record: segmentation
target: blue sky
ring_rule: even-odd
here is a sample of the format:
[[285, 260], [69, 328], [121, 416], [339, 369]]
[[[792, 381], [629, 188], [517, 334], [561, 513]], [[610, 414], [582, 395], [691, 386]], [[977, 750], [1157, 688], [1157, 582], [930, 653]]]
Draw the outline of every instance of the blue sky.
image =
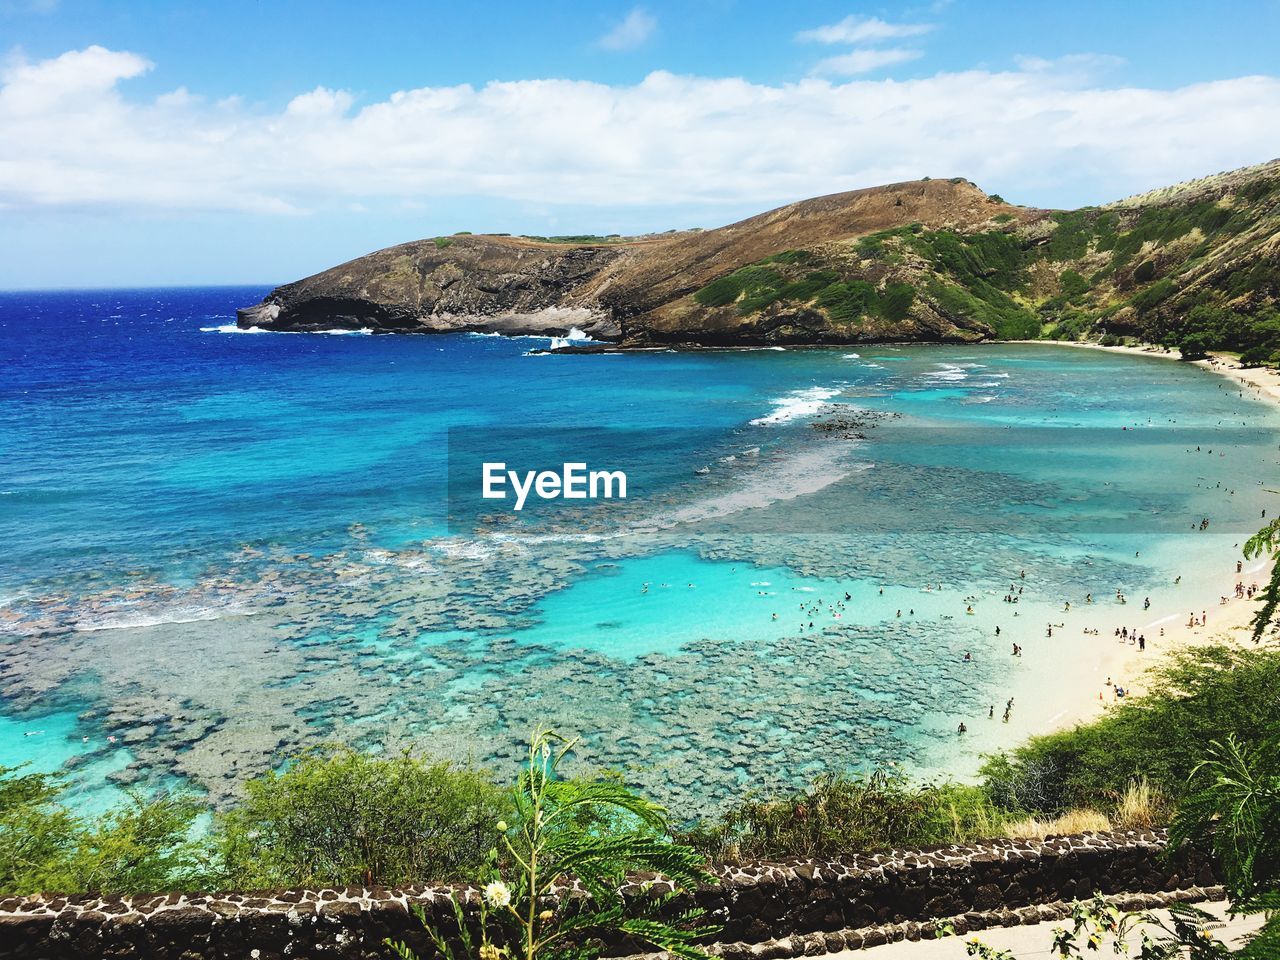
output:
[[535, 233], [624, 232], [717, 225], [802, 197], [917, 176], [966, 176], [1011, 201], [1043, 206], [1077, 206], [1280, 155], [1279, 0], [1212, 3], [1022, 3], [969, 0], [922, 4], [796, 3], [690, 0], [678, 3], [95, 3], [70, 0], [0, 0], [0, 288], [287, 281], [390, 243], [464, 229]]

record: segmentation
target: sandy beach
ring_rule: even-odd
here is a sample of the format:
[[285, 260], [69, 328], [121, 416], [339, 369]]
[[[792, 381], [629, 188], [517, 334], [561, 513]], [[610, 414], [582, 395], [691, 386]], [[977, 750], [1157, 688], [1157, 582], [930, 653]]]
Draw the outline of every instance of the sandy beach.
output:
[[[1190, 625], [1191, 605], [1171, 611], [1154, 605], [1144, 612], [1137, 626], [1147, 640], [1146, 651], [1139, 651], [1135, 644], [1118, 641], [1102, 648], [1095, 672], [1101, 681], [1080, 691], [1078, 705], [1054, 717], [1048, 730], [1065, 729], [1098, 716], [1119, 701], [1113, 688], [1118, 685], [1132, 695], [1143, 692], [1145, 673], [1173, 653], [1199, 645], [1222, 643], [1253, 647], [1251, 622], [1257, 607], [1256, 601], [1236, 597], [1236, 583], [1265, 585], [1271, 574], [1272, 562], [1268, 557], [1242, 561], [1244, 567], [1238, 574], [1234, 564], [1225, 569], [1198, 569], [1190, 566], [1184, 575], [1189, 587], [1193, 577], [1203, 591], [1204, 584], [1217, 583], [1217, 593], [1226, 600], [1206, 610], [1206, 625]], [[1214, 354], [1193, 364], [1234, 381], [1257, 398], [1280, 404], [1280, 372], [1264, 367], [1241, 367], [1232, 355]], [[1181, 362], [1178, 351], [1156, 346], [1103, 346], [1099, 344], [1053, 341], [1024, 341], [1039, 344], [1051, 343], [1078, 349], [1088, 349], [1155, 357]], [[1099, 609], [1096, 626], [1107, 640], [1112, 630], [1109, 616]]]

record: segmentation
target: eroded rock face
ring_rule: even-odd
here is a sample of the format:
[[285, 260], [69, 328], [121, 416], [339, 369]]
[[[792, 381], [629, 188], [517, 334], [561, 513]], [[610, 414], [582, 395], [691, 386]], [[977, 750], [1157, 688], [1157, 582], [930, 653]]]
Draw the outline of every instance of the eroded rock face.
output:
[[610, 314], [591, 301], [575, 296], [575, 291], [619, 254], [617, 248], [540, 244], [510, 238], [462, 236], [454, 238], [413, 242], [377, 252], [275, 290], [261, 303], [238, 311], [238, 325], [273, 330], [371, 329], [376, 332], [494, 332], [510, 335], [566, 335], [573, 326], [599, 339], [617, 339], [622, 332]]

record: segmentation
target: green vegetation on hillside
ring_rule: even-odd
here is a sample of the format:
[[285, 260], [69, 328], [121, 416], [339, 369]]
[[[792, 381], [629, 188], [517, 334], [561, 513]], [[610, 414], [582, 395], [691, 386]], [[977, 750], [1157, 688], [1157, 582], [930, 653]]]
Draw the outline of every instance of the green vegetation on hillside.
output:
[[132, 799], [128, 804], [96, 819], [73, 815], [61, 801], [63, 785], [57, 777], [0, 766], [0, 893], [29, 893], [41, 891], [116, 891], [127, 892], [197, 888], [207, 885], [215, 876], [208, 868], [207, 848], [188, 839], [202, 805], [188, 798]]
[[1074, 807], [1108, 807], [1136, 780], [1145, 779], [1169, 801], [1178, 802], [1185, 796], [1188, 777], [1203, 757], [1204, 744], [1231, 734], [1250, 744], [1280, 735], [1280, 652], [1272, 648], [1250, 651], [1210, 645], [1177, 654], [1153, 672], [1148, 694], [1119, 704], [1104, 717], [1070, 730], [1032, 738], [1024, 745], [989, 760], [982, 773], [992, 800], [1001, 806], [1052, 815]]
[[889, 283], [879, 286], [861, 279], [847, 279], [837, 270], [829, 268], [799, 271], [795, 269], [814, 263], [817, 257], [808, 251], [799, 250], [785, 252], [739, 269], [710, 283], [694, 294], [695, 301], [708, 308], [735, 305], [739, 315], [754, 314], [774, 305], [805, 306], [822, 310], [834, 322], [847, 326], [856, 325], [865, 315], [899, 323], [907, 317], [916, 294], [915, 287], [906, 283]]
[[694, 292], [693, 302], [707, 309], [733, 308], [739, 316], [815, 313], [836, 328], [856, 332], [866, 320], [884, 321], [883, 333], [912, 315], [976, 332], [985, 328], [994, 338], [1137, 339], [1182, 348], [1187, 356], [1198, 356], [1213, 348], [1240, 352], [1245, 363], [1280, 363], [1280, 259], [1274, 250], [1280, 226], [1280, 182], [1271, 171], [1228, 192], [1180, 199], [1178, 192], [1143, 205], [1056, 212], [1028, 224], [1005, 212], [973, 230], [932, 230], [915, 223], [863, 236], [848, 244], [789, 251], [743, 266]]

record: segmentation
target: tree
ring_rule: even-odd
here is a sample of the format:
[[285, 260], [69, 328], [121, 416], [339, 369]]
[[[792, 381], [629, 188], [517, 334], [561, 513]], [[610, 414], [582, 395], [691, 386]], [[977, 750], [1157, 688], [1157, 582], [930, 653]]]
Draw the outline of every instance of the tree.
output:
[[1212, 339], [1208, 334], [1201, 332], [1194, 332], [1184, 336], [1179, 346], [1182, 359], [1188, 361], [1201, 360], [1208, 356], [1209, 349], [1213, 346]]

